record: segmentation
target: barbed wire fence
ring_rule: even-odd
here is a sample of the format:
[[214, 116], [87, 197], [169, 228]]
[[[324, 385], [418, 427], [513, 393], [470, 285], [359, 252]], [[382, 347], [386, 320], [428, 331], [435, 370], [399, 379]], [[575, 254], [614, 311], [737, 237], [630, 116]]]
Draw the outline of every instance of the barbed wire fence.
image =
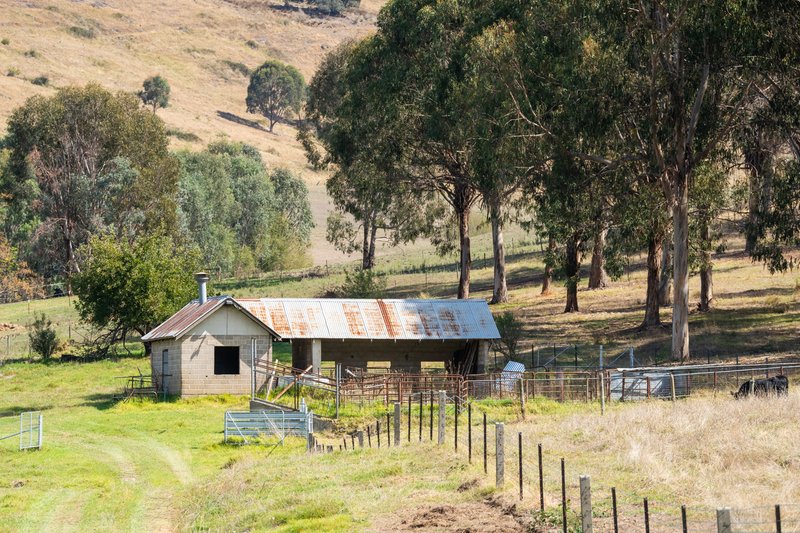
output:
[[313, 433], [308, 436], [308, 451], [312, 453], [349, 452], [366, 448], [391, 448], [428, 443], [450, 447], [457, 456], [494, 481], [497, 490], [514, 491], [522, 504], [531, 511], [540, 530], [566, 533], [570, 531], [643, 531], [647, 533], [711, 531], [730, 533], [800, 532], [800, 504], [761, 505], [743, 508], [716, 508], [705, 505], [679, 504], [643, 495], [640, 490], [627, 491], [578, 472], [557, 450], [549, 449], [536, 440], [530, 427], [517, 428], [494, 419], [483, 409], [459, 396], [425, 391], [410, 394], [405, 402], [396, 402], [390, 412], [376, 422], [342, 436], [341, 442], [321, 442]]

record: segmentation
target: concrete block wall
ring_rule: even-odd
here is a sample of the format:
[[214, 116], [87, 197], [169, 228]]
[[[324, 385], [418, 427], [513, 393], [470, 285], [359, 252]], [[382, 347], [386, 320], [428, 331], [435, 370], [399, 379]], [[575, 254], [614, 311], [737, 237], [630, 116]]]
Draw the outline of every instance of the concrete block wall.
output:
[[[186, 335], [181, 341], [181, 396], [195, 396], [213, 394], [251, 394], [251, 339], [256, 338], [256, 359], [272, 361], [272, 344], [270, 336], [230, 335], [206, 335]], [[239, 374], [214, 375], [214, 350], [215, 346], [239, 346]], [[257, 375], [256, 387], [260, 387], [264, 384], [265, 376]]]
[[[173, 394], [177, 395], [181, 394], [181, 343], [177, 340], [170, 339], [161, 341], [155, 341], [151, 343], [151, 375], [155, 377], [161, 386], [166, 381], [167, 390], [169, 394]], [[167, 371], [168, 377], [163, 379], [162, 375], [163, 367], [162, 356], [164, 350], [168, 350], [167, 359], [168, 366]]]

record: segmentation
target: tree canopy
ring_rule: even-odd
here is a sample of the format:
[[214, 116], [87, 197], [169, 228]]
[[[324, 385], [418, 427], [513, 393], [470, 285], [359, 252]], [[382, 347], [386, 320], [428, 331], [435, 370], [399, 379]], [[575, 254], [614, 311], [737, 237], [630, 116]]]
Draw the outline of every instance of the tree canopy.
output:
[[112, 93], [95, 84], [85, 86], [60, 89], [51, 97], [34, 96], [12, 114], [8, 126], [7, 145], [11, 152], [2, 185], [7, 204], [5, 230], [12, 244], [19, 246], [22, 255], [36, 271], [44, 275], [68, 278], [81, 269], [74, 253], [93, 234], [106, 228], [129, 235], [137, 235], [147, 231], [161, 231], [175, 226], [175, 198], [178, 176], [178, 161], [168, 152], [168, 144], [163, 121], [141, 108], [135, 96], [124, 93]]
[[170, 87], [166, 79], [158, 75], [146, 79], [143, 83], [143, 89], [137, 93], [144, 105], [151, 106], [154, 114], [158, 108], [164, 108], [169, 105], [170, 91]]
[[261, 114], [269, 121], [269, 131], [273, 132], [274, 124], [280, 120], [288, 120], [290, 111], [298, 114], [305, 99], [306, 87], [302, 74], [294, 67], [276, 60], [268, 60], [252, 72], [247, 92], [246, 103], [248, 112]]

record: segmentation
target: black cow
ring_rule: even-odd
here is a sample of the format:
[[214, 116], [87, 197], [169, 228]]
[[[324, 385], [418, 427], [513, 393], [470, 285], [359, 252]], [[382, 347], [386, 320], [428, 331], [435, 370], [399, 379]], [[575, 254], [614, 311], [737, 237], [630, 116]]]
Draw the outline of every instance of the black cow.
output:
[[770, 396], [774, 394], [779, 396], [784, 395], [788, 395], [789, 384], [787, 376], [780, 375], [765, 379], [752, 379], [742, 384], [737, 392], [730, 393], [737, 399], [744, 398], [750, 395], [761, 397]]

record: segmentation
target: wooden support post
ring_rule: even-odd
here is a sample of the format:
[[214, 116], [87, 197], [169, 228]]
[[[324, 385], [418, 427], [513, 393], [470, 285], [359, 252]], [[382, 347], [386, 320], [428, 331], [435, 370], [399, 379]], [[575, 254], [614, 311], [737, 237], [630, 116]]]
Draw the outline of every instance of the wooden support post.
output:
[[314, 435], [312, 431], [307, 434], [307, 451], [312, 452], [313, 450], [314, 439]]
[[686, 506], [682, 504], [681, 509], [681, 510], [682, 533], [688, 533], [688, 524]]
[[603, 416], [605, 412], [605, 386], [604, 373], [602, 370], [599, 373], [600, 389], [601, 413]]
[[496, 439], [496, 488], [502, 488], [504, 484], [504, 423], [495, 423]]
[[718, 508], [716, 513], [717, 519], [717, 533], [732, 533], [731, 518], [730, 512], [730, 508]]
[[371, 449], [371, 426], [368, 425], [367, 427], [367, 431], [368, 445]]
[[362, 431], [358, 431], [357, 436], [358, 436], [358, 440], [359, 448], [364, 448], [364, 432]]
[[670, 372], [671, 393], [671, 400], [674, 402], [676, 399], [676, 395], [675, 378], [674, 373]]
[[613, 529], [614, 533], [619, 533], [618, 515], [617, 502], [616, 491], [615, 487], [611, 487], [612, 499], [612, 507], [613, 525]]
[[775, 505], [775, 515], [776, 529], [776, 533], [782, 533], [782, 529], [781, 510], [780, 505]]
[[381, 435], [380, 422], [379, 420], [376, 424], [377, 448], [378, 446], [379, 450], [381, 446]]
[[564, 458], [561, 458], [561, 485], [562, 507], [562, 529], [563, 533], [568, 533], [567, 514], [566, 490], [565, 471], [565, 462]]
[[401, 435], [401, 404], [399, 401], [394, 403], [394, 446], [396, 447], [400, 445]]
[[391, 415], [387, 412], [386, 419], [386, 426], [387, 436], [386, 434], [387, 440], [387, 448], [392, 446], [391, 445]]
[[544, 513], [544, 495], [543, 472], [542, 447], [542, 445], [540, 442], [537, 447], [538, 449], [538, 465], [539, 485], [540, 507], [540, 511]]
[[519, 491], [519, 495], [521, 501], [523, 498], [523, 459], [522, 432], [518, 432], [518, 473]]
[[582, 533], [592, 533], [592, 508], [591, 497], [590, 476], [580, 476], [580, 501], [581, 511]]

